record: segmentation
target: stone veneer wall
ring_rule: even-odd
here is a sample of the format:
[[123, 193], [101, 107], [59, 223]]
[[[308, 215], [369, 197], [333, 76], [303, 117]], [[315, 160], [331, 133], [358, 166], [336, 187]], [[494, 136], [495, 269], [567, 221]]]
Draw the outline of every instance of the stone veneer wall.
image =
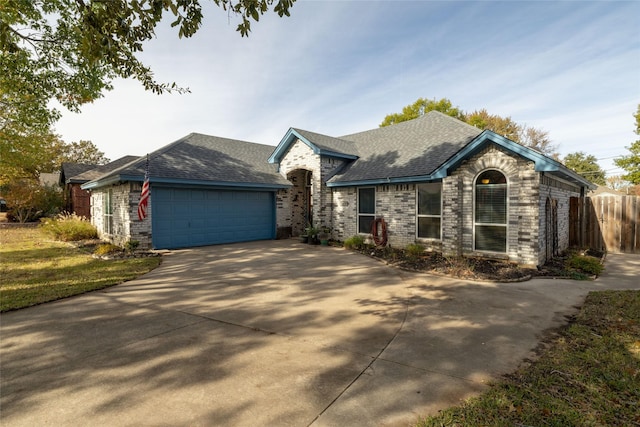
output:
[[[151, 234], [152, 202], [152, 196], [148, 204], [147, 217], [142, 221], [138, 220], [137, 213], [137, 206], [141, 190], [141, 183], [124, 183], [119, 185], [115, 185], [94, 190], [91, 195], [92, 215], [91, 220], [98, 230], [98, 234], [101, 239], [109, 241], [118, 246], [124, 246], [128, 241], [133, 240], [140, 242], [139, 248], [148, 249], [152, 247]], [[103, 212], [106, 194], [110, 189], [112, 193], [113, 223], [113, 229], [111, 234], [106, 234]]]
[[[540, 185], [538, 174], [534, 169], [534, 163], [518, 156], [514, 156], [492, 144], [460, 166], [443, 180], [443, 252], [448, 255], [458, 256], [463, 255], [485, 256], [507, 259], [522, 265], [534, 266], [538, 264], [539, 256], [539, 234], [540, 214], [539, 199]], [[507, 228], [507, 254], [478, 252], [473, 250], [473, 207], [474, 181], [477, 175], [487, 169], [497, 169], [507, 177], [507, 207], [508, 211]]]
[[[281, 161], [279, 167], [280, 173], [295, 185], [289, 191], [289, 213], [285, 212], [278, 213], [278, 218], [288, 218], [294, 236], [300, 234], [307, 224], [302, 224], [306, 207], [304, 202], [303, 191], [306, 184], [305, 171], [309, 171], [311, 176], [312, 217], [315, 226], [328, 226], [334, 228], [332, 217], [331, 191], [326, 186], [326, 181], [336, 169], [342, 166], [344, 161], [315, 154], [311, 148], [298, 139], [289, 149]], [[282, 209], [287, 210], [283, 203]]]
[[292, 237], [292, 219], [291, 196], [291, 191], [288, 189], [281, 189], [276, 192], [276, 226], [277, 234], [276, 238], [280, 239]]
[[555, 177], [544, 174], [540, 174], [539, 225], [540, 234], [539, 239], [539, 250], [538, 265], [544, 264], [546, 260], [546, 217], [545, 206], [547, 198], [557, 201], [557, 220], [558, 242], [558, 251], [561, 252], [569, 247], [570, 217], [570, 197], [580, 197], [580, 188], [572, 184]]
[[[424, 245], [429, 250], [441, 250], [441, 241], [430, 239], [416, 239], [416, 184], [389, 184], [376, 186], [376, 216], [384, 219], [387, 225], [388, 245], [400, 248], [412, 243], [418, 242]], [[342, 240], [357, 234], [357, 187], [337, 187], [333, 189], [334, 217], [333, 221], [336, 229], [335, 238]]]

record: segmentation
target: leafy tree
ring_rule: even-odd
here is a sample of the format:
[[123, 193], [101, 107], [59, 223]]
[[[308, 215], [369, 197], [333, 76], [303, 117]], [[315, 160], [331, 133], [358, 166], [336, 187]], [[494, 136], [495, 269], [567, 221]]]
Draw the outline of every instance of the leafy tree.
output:
[[[59, 112], [48, 107], [49, 100], [55, 99], [68, 109], [76, 112], [81, 105], [101, 97], [103, 92], [112, 88], [111, 82], [116, 78], [133, 78], [141, 82], [145, 89], [158, 93], [187, 91], [174, 84], [160, 83], [154, 78], [153, 71], [137, 58], [143, 47], [143, 43], [155, 36], [155, 29], [165, 14], [173, 15], [171, 27], [178, 27], [179, 38], [195, 35], [202, 23], [202, 0], [3, 0], [0, 9], [0, 45], [2, 52], [0, 59], [0, 129], [17, 123], [31, 131], [45, 132], [59, 117]], [[288, 15], [295, 0], [210, 0], [230, 13], [242, 17], [237, 29], [243, 37], [249, 34], [252, 20], [256, 21], [274, 5], [273, 10], [280, 16]]]
[[532, 148], [553, 158], [559, 161], [559, 154], [557, 151], [558, 147], [557, 144], [553, 144], [549, 136], [547, 131], [525, 125], [518, 125], [518, 138], [513, 140], [531, 148]]
[[464, 120], [464, 116], [461, 110], [457, 107], [453, 107], [451, 101], [445, 98], [436, 101], [435, 98], [431, 100], [427, 99], [419, 98], [416, 102], [403, 108], [402, 113], [391, 114], [386, 116], [380, 126], [383, 127], [414, 119], [419, 117], [431, 111], [439, 111], [452, 117], [462, 120]]
[[[627, 148], [631, 154], [614, 159], [614, 163], [619, 167], [625, 170], [628, 173], [622, 176], [622, 178], [636, 185], [640, 185], [640, 140], [637, 140]], [[639, 103], [636, 114], [634, 114], [636, 125], [635, 133], [640, 136], [640, 105]]]
[[57, 135], [51, 132], [40, 132], [14, 136], [13, 138], [2, 138], [0, 130], [0, 186], [24, 179], [37, 181], [41, 173], [59, 171], [63, 162], [70, 162], [96, 164], [107, 164], [109, 160], [92, 142], [83, 140], [66, 145]]
[[80, 141], [67, 144], [64, 148], [64, 152], [59, 162], [59, 163], [66, 162], [93, 164], [107, 164], [110, 160], [106, 158], [103, 152], [98, 149], [91, 141], [85, 140], [80, 140]]
[[443, 98], [438, 101], [419, 98], [416, 102], [403, 108], [402, 113], [388, 114], [379, 127], [387, 126], [414, 119], [422, 116], [430, 111], [436, 110], [453, 117], [466, 122], [481, 129], [485, 129], [493, 131], [523, 145], [537, 150], [548, 156], [558, 159], [557, 145], [552, 144], [547, 131], [525, 125], [518, 124], [510, 118], [491, 114], [485, 109], [477, 110], [467, 114], [453, 105], [449, 99]]
[[587, 155], [583, 152], [574, 152], [566, 155], [563, 161], [565, 166], [573, 170], [586, 179], [598, 185], [606, 186], [607, 184], [605, 177], [605, 173], [597, 163], [596, 157], [592, 155]]
[[63, 195], [59, 188], [40, 185], [37, 180], [29, 179], [25, 179], [12, 182], [3, 188], [3, 195], [7, 201], [8, 211], [8, 217], [12, 220], [22, 223], [35, 221], [44, 216], [49, 216], [58, 213], [63, 203]]
[[37, 181], [41, 172], [52, 172], [58, 170], [60, 166], [60, 161], [65, 151], [65, 144], [58, 136], [48, 131], [42, 132], [34, 132], [24, 135], [14, 135], [7, 139], [0, 130], [0, 185], [13, 182], [22, 179], [29, 179]]
[[623, 192], [627, 191], [630, 186], [630, 184], [619, 175], [614, 175], [616, 176], [608, 176], [606, 177], [607, 187], [618, 191], [623, 191]]
[[478, 128], [483, 129], [490, 130], [514, 141], [519, 135], [519, 125], [510, 118], [512, 117], [503, 117], [496, 115], [489, 114], [486, 109], [481, 109], [465, 115], [464, 117], [464, 121]]

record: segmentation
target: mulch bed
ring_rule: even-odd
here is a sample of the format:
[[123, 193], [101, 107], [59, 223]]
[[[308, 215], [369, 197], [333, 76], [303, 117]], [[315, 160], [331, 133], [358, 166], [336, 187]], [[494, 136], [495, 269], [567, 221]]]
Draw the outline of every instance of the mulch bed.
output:
[[[439, 274], [463, 279], [474, 280], [504, 282], [513, 282], [529, 280], [533, 277], [576, 278], [566, 267], [566, 262], [572, 253], [568, 252], [560, 255], [539, 268], [524, 268], [509, 262], [475, 257], [455, 258], [448, 258], [437, 252], [431, 252], [421, 256], [412, 256], [402, 249], [368, 247], [357, 251], [401, 269]], [[604, 253], [590, 250], [584, 254], [603, 259]]]

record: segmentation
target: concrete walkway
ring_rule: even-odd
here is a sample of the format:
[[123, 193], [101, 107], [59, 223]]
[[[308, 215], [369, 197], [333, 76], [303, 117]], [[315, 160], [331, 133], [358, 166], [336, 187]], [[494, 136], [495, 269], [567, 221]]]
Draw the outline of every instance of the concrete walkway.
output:
[[283, 426], [404, 426], [484, 390], [487, 381], [515, 369], [523, 359], [531, 355], [545, 329], [562, 325], [591, 290], [639, 289], [640, 256], [609, 255], [604, 276], [593, 282], [540, 279], [514, 284], [477, 283], [396, 270], [369, 258], [340, 249], [303, 245], [293, 241], [268, 241], [176, 251], [166, 256], [161, 267], [139, 279], [103, 291], [0, 315], [0, 421], [4, 426], [65, 425], [139, 426], [144, 425], [235, 426], [258, 425]]

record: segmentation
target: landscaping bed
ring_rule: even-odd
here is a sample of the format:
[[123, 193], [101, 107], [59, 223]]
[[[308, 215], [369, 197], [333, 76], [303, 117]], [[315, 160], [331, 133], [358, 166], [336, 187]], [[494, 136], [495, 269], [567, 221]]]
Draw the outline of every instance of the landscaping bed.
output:
[[[569, 278], [579, 280], [589, 280], [598, 276], [592, 270], [594, 264], [602, 265], [605, 253], [593, 250], [579, 251], [574, 249], [566, 251], [538, 268], [525, 268], [509, 262], [475, 257], [453, 258], [444, 256], [438, 252], [426, 252], [416, 255], [414, 251], [387, 247], [383, 248], [363, 245], [365, 246], [351, 249], [384, 262], [395, 267], [411, 271], [419, 271], [445, 275], [462, 279], [504, 282], [523, 281], [536, 277]], [[585, 266], [576, 260], [581, 261], [586, 259]]]

